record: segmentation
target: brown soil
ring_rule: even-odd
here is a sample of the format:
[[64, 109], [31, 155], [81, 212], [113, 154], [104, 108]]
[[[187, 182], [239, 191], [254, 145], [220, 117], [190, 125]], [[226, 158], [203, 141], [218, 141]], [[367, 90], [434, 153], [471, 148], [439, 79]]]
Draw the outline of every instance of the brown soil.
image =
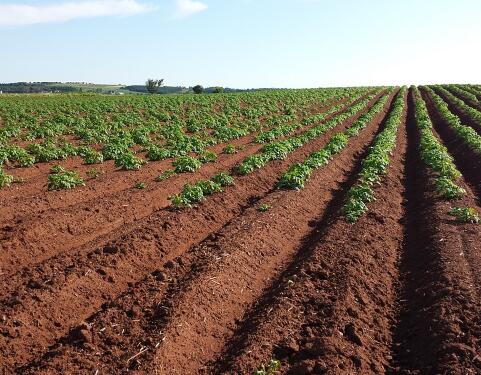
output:
[[[340, 212], [347, 190], [354, 184], [373, 137], [384, 127], [384, 120], [393, 99], [392, 95], [385, 109], [325, 167], [314, 172], [304, 189], [297, 191], [275, 190], [274, 185], [282, 171], [325, 145], [330, 136], [348, 127], [361, 113], [290, 154], [285, 160], [276, 161], [249, 175], [235, 178], [237, 183], [189, 210], [169, 210], [167, 196], [180, 190], [184, 184], [230, 168], [257, 149], [250, 136], [236, 141], [247, 146], [237, 155], [222, 155], [217, 163], [207, 164], [198, 173], [181, 175], [163, 183], [150, 182], [145, 191], [130, 188], [140, 174], [144, 180], [155, 177], [167, 162], [152, 163], [139, 172], [116, 172], [106, 163], [106, 173], [89, 188], [46, 194], [33, 181], [24, 191], [0, 196], [6, 204], [0, 227], [0, 256], [2, 288], [0, 294], [0, 374], [195, 374], [202, 373], [249, 374], [273, 358], [281, 360], [280, 374], [334, 373], [481, 374], [481, 280], [479, 276], [481, 231], [473, 224], [456, 224], [447, 213], [452, 204], [479, 208], [479, 179], [475, 161], [439, 121], [428, 99], [428, 105], [436, 128], [464, 175], [467, 194], [460, 202], [444, 202], [435, 195], [432, 176], [419, 157], [419, 138], [413, 118], [412, 97], [407, 98], [406, 122], [399, 129], [397, 143], [387, 175], [376, 189], [377, 200], [369, 205], [369, 212], [353, 225], [346, 222]], [[23, 195], [27, 200], [20, 214], [13, 211]], [[258, 210], [260, 203], [272, 206], [266, 213]], [[108, 187], [109, 178], [119, 186]]]

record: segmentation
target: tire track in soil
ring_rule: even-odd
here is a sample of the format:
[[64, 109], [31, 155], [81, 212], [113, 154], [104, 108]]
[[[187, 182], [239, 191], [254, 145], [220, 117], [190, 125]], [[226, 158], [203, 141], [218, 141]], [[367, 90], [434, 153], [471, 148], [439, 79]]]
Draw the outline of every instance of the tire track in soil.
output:
[[[383, 116], [378, 116], [378, 121], [371, 123], [368, 130], [352, 143], [348, 151], [330, 164], [323, 173], [326, 179], [319, 179], [308, 188], [300, 192], [274, 191], [261, 201], [271, 203], [273, 207], [267, 214], [260, 214], [253, 205], [220, 231], [179, 258], [176, 269], [167, 268], [154, 274], [158, 278], [162, 271], [162, 282], [168, 277], [172, 281], [159, 287], [159, 282], [150, 278], [137, 285], [132, 291], [114, 302], [114, 307], [103, 312], [88, 320], [89, 326], [95, 337], [91, 340], [100, 346], [102, 366], [91, 360], [89, 352], [99, 350], [88, 343], [80, 349], [75, 345], [68, 345], [68, 337], [63, 342], [66, 346], [53, 349], [56, 355], [32, 365], [27, 370], [36, 373], [75, 368], [75, 371], [98, 370], [102, 373], [115, 373], [127, 368], [135, 369], [137, 362], [128, 360], [136, 351], [144, 353], [137, 343], [141, 342], [151, 349], [157, 341], [159, 345], [155, 358], [165, 358], [162, 354], [175, 353], [174, 363], [169, 366], [169, 373], [176, 373], [172, 366], [178, 361], [185, 362], [194, 345], [192, 337], [174, 351], [163, 347], [168, 345], [171, 336], [167, 327], [164, 331], [162, 322], [177, 329], [173, 316], [164, 316], [165, 306], [171, 306], [172, 311], [180, 310], [180, 315], [187, 313], [192, 324], [198, 323], [198, 314], [206, 313], [206, 304], [217, 316], [214, 330], [225, 329], [227, 313], [231, 320], [253, 301], [256, 289], [261, 291], [266, 280], [251, 281], [256, 278], [246, 271], [247, 267], [253, 268], [265, 278], [289, 258], [289, 248], [293, 253], [297, 248], [295, 243], [312, 230], [308, 221], [322, 214], [338, 184], [349, 175], [348, 170], [357, 163], [356, 155], [359, 149], [366, 148], [366, 139], [372, 138]], [[216, 304], [210, 292], [203, 289], [204, 285], [219, 286], [224, 300], [238, 297], [244, 301], [224, 309]], [[213, 341], [220, 336], [212, 332], [212, 328], [197, 327], [194, 341], [212, 333]], [[141, 322], [130, 332], [131, 336], [119, 341], [118, 334], [123, 329], [132, 325], [132, 320]], [[308, 199], [320, 190], [327, 192], [315, 206]], [[280, 240], [286, 227], [290, 228], [291, 237]], [[192, 299], [196, 301], [195, 307], [178, 307], [183, 303], [191, 304]], [[296, 222], [296, 213], [308, 218], [300, 223]], [[194, 368], [182, 368], [183, 373], [195, 373]], [[180, 317], [183, 326], [187, 327], [189, 322]], [[189, 357], [189, 365], [198, 364], [199, 358], [196, 363]], [[154, 373], [153, 367], [141, 371]], [[131, 306], [137, 306], [135, 314], [131, 310]], [[115, 322], [116, 327], [108, 326], [109, 322]], [[241, 286], [246, 281], [252, 285]], [[69, 337], [75, 342], [75, 334]], [[105, 331], [97, 327], [108, 327]], [[156, 334], [162, 329], [163, 335]], [[269, 238], [264, 234], [269, 230]], [[177, 340], [184, 341], [181, 335]], [[214, 311], [219, 308], [224, 312]], [[244, 253], [241, 248], [249, 250]], [[238, 295], [242, 286], [243, 292]], [[230, 268], [230, 272], [223, 273]]]
[[[398, 130], [397, 143], [387, 174], [375, 193], [377, 200], [369, 205], [369, 211], [353, 224], [349, 224], [338, 213], [345, 199], [345, 193], [340, 196], [341, 201], [332, 212], [330, 220], [318, 223], [319, 234], [308, 243], [299, 256], [264, 295], [259, 302], [243, 319], [232, 338], [210, 365], [208, 373], [229, 373], [250, 374], [273, 357], [282, 361], [281, 373], [297, 374], [314, 373], [382, 373], [388, 361], [392, 336], [390, 331], [394, 310], [398, 277], [397, 263], [402, 245], [402, 230], [404, 179], [404, 162], [407, 144], [404, 119]], [[357, 180], [356, 172], [351, 178], [351, 185]]]
[[[166, 207], [170, 204], [168, 196], [182, 189], [185, 183], [196, 181], [201, 178], [209, 177], [223, 170], [231, 168], [249, 155], [259, 150], [264, 145], [252, 144], [234, 155], [226, 155], [214, 163], [205, 164], [197, 173], [180, 174], [162, 183], [153, 182], [152, 186], [142, 190], [135, 189], [131, 186], [125, 190], [128, 194], [117, 193], [106, 196], [99, 196], [84, 203], [66, 207], [65, 209], [52, 210], [39, 214], [32, 218], [4, 226], [0, 233], [1, 244], [0, 253], [0, 277], [4, 278], [9, 276], [21, 267], [25, 268], [36, 264], [60, 253], [73, 250], [90, 242], [88, 246], [99, 245], [95, 240], [117, 230], [123, 226], [145, 217], [155, 211]], [[347, 107], [326, 118], [323, 122], [347, 109]]]
[[366, 111], [362, 111], [339, 126], [295, 151], [285, 160], [273, 162], [266, 167], [247, 176], [238, 178], [236, 186], [228, 188], [224, 194], [218, 194], [192, 210], [177, 212], [162, 210], [141, 221], [132, 225], [130, 232], [114, 238], [107, 246], [98, 248], [92, 251], [73, 254], [61, 254], [34, 268], [26, 270], [10, 278], [1, 301], [6, 307], [0, 342], [0, 359], [11, 367], [17, 367], [41, 355], [52, 344], [67, 333], [73, 325], [94, 313], [102, 304], [107, 303], [161, 265], [183, 253], [189, 248], [220, 228], [239, 213], [242, 207], [255, 197], [262, 197], [270, 192], [280, 173], [291, 164], [302, 160], [313, 151], [319, 149], [333, 133], [344, 129]]
[[[447, 214], [451, 204], [438, 198], [435, 192], [434, 177], [422, 161], [419, 154], [419, 133], [414, 117], [414, 103], [410, 97], [411, 113], [408, 124], [408, 156], [406, 164], [407, 171], [407, 219], [405, 225], [405, 239], [403, 253], [400, 264], [401, 284], [392, 353], [393, 358], [389, 374], [411, 374], [415, 373], [432, 374], [477, 374], [481, 373], [480, 344], [481, 331], [479, 287], [474, 278], [478, 269], [473, 268], [473, 258], [479, 263], [479, 255], [481, 236], [477, 227], [470, 224], [456, 224]], [[461, 185], [467, 189], [467, 195], [455, 204], [475, 206], [475, 198], [467, 185], [461, 181]]]

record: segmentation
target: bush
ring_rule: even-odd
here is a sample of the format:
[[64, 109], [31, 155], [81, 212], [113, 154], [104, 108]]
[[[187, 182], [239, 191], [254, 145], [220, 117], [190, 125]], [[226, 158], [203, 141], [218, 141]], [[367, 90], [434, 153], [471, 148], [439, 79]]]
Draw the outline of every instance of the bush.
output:
[[480, 223], [480, 218], [478, 214], [475, 209], [470, 207], [468, 208], [464, 208], [454, 207], [449, 211], [449, 215], [454, 216], [458, 222], [467, 223], [477, 224]]
[[2, 188], [6, 186], [9, 186], [13, 181], [13, 176], [10, 175], [6, 173], [1, 169], [0, 170], [0, 188]]
[[202, 164], [200, 161], [193, 157], [187, 156], [182, 156], [173, 161], [172, 164], [176, 173], [180, 173], [193, 172], [200, 168]]
[[52, 167], [52, 173], [48, 177], [48, 190], [52, 190], [71, 189], [75, 187], [80, 185], [84, 185], [84, 180], [80, 177], [78, 173], [74, 171], [69, 171], [59, 166], [54, 166], [56, 167]]

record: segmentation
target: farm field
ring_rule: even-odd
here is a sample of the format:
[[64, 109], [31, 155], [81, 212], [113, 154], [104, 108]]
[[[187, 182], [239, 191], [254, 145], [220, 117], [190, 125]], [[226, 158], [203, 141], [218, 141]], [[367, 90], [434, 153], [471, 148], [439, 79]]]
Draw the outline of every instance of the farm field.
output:
[[0, 374], [304, 374], [308, 373], [351, 374], [481, 374], [481, 85], [436, 85], [414, 87], [365, 87], [264, 91], [229, 94], [191, 95], [0, 95], [0, 352]]

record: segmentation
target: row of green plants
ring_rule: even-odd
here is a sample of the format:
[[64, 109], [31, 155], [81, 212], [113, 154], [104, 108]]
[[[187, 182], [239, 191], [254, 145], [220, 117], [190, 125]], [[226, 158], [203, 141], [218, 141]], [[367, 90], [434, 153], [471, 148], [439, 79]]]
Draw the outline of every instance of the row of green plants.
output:
[[174, 208], [190, 207], [194, 204], [202, 201], [205, 197], [222, 191], [224, 187], [229, 186], [234, 184], [234, 180], [232, 176], [225, 172], [221, 172], [208, 180], [200, 180], [193, 184], [186, 184], [180, 193], [169, 197]]
[[342, 208], [342, 213], [349, 222], [356, 222], [368, 209], [368, 203], [373, 202], [375, 198], [374, 186], [380, 183], [382, 176], [386, 174], [396, 142], [399, 127], [401, 124], [405, 106], [407, 87], [403, 87], [398, 94], [394, 102], [393, 107], [387, 118], [384, 128], [375, 138], [367, 156], [362, 162], [361, 169], [357, 182], [350, 188], [347, 194], [347, 200]]
[[[0, 163], [8, 162], [16, 166], [29, 166], [37, 162], [45, 162], [53, 160], [61, 160], [71, 156], [80, 155], [86, 164], [100, 163], [104, 160], [115, 160], [116, 165], [125, 169], [138, 169], [142, 163], [129, 148], [134, 145], [141, 145], [146, 153], [147, 159], [152, 161], [185, 155], [190, 152], [201, 152], [207, 146], [241, 137], [253, 131], [259, 130], [260, 123], [256, 116], [266, 116], [266, 109], [270, 109], [265, 123], [281, 123], [287, 119], [292, 119], [295, 110], [284, 101], [280, 104], [276, 102], [278, 109], [271, 103], [263, 110], [257, 111], [255, 106], [251, 108], [238, 108], [238, 112], [232, 111], [228, 117], [225, 113], [213, 112], [217, 117], [207, 116], [206, 111], [199, 111], [203, 119], [208, 118], [212, 124], [207, 132], [207, 126], [200, 126], [195, 118], [189, 117], [184, 126], [170, 116], [168, 123], [156, 122], [136, 124], [137, 118], [122, 118], [127, 122], [105, 130], [102, 137], [93, 137], [91, 141], [102, 144], [101, 153], [88, 145], [81, 145], [79, 151], [70, 143], [63, 140], [60, 136], [73, 133], [66, 130], [67, 124], [60, 131], [58, 123], [52, 120], [42, 122], [41, 127], [47, 129], [54, 128], [58, 130], [43, 134], [47, 138], [40, 142], [36, 142], [25, 149], [10, 144], [4, 141], [10, 137], [21, 137], [21, 131], [12, 131], [7, 124], [0, 129]], [[308, 100], [304, 94], [298, 96], [304, 98], [299, 103], [299, 112], [303, 112], [311, 105], [314, 100], [330, 100], [351, 95], [352, 92], [364, 92], [365, 88], [352, 90], [326, 90], [314, 91], [315, 95]], [[88, 119], [93, 121], [81, 124], [81, 129], [85, 130], [90, 126], [96, 129], [103, 127], [96, 122], [97, 118], [90, 114]], [[59, 114], [54, 117], [69, 123], [74, 120]], [[192, 131], [196, 129], [201, 132], [196, 135], [186, 134], [184, 127]], [[150, 138], [152, 134], [164, 144], [159, 144]], [[249, 114], [252, 116], [251, 121], [244, 121]], [[35, 114], [32, 118], [40, 117], [35, 107]], [[112, 117], [112, 111], [107, 111], [108, 116]], [[75, 112], [76, 118], [80, 114]], [[180, 105], [177, 109], [184, 107]]]
[[463, 87], [460, 87], [456, 85], [447, 85], [442, 87], [446, 89], [456, 96], [463, 100], [465, 103], [479, 110], [481, 108], [479, 104], [479, 101], [475, 94]]
[[[222, 187], [233, 184], [234, 178], [226, 173], [222, 173], [209, 180], [201, 180], [193, 184], [186, 184], [180, 193], [172, 196], [169, 198], [175, 208], [188, 207], [192, 206], [192, 204], [200, 202], [206, 196], [222, 191]], [[348, 111], [339, 115], [337, 121], [332, 120], [328, 128], [323, 128], [313, 132], [314, 128], [310, 129], [308, 135], [301, 138], [304, 143], [313, 138], [313, 134], [321, 135], [322, 133], [340, 123], [366, 107], [374, 97], [374, 93], [362, 102], [348, 109]], [[358, 133], [372, 118], [375, 114], [382, 110], [387, 100], [388, 95], [383, 95], [374, 105], [372, 109], [366, 114], [361, 116], [359, 120], [347, 131], [345, 137], [351, 137]], [[175, 173], [173, 170], [169, 172]], [[218, 179], [225, 179], [222, 181]], [[303, 144], [299, 144], [298, 147]], [[160, 179], [163, 180], [162, 176]]]
[[426, 91], [432, 99], [441, 118], [454, 132], [458, 138], [464, 142], [471, 150], [480, 155], [481, 155], [481, 136], [472, 128], [462, 124], [458, 116], [457, 116], [450, 111], [447, 103], [429, 87], [421, 87], [421, 89]]
[[337, 112], [341, 111], [344, 107], [352, 105], [362, 97], [362, 96], [366, 94], [362, 92], [361, 94], [353, 96], [347, 104], [343, 103], [338, 104], [331, 107], [326, 111], [306, 118], [299, 122], [288, 124], [281, 125], [270, 130], [265, 132], [260, 133], [255, 139], [255, 143], [262, 143], [271, 142], [278, 138], [289, 135], [302, 128], [305, 126], [323, 121], [327, 117]]
[[413, 91], [415, 103], [415, 119], [420, 132], [420, 151], [422, 160], [435, 172], [436, 176], [435, 182], [438, 194], [442, 197], [448, 199], [456, 199], [461, 197], [466, 193], [464, 189], [457, 185], [457, 180], [461, 177], [461, 173], [457, 168], [451, 156], [445, 146], [441, 144], [437, 137], [433, 134], [433, 126], [425, 103], [417, 87], [413, 87]]
[[[433, 134], [433, 125], [430, 119], [426, 105], [417, 87], [413, 87], [413, 92], [415, 104], [415, 119], [420, 132], [420, 152], [422, 160], [431, 168], [435, 175], [435, 184], [437, 193], [444, 199], [453, 200], [462, 198], [466, 193], [465, 189], [458, 185], [458, 180], [463, 176], [457, 168], [451, 156], [445, 146], [441, 144], [437, 137]], [[457, 222], [470, 223], [479, 223], [479, 216], [475, 208], [469, 207], [453, 207], [449, 210], [448, 214], [455, 217]]]
[[357, 136], [374, 118], [378, 114], [382, 111], [390, 95], [384, 95], [378, 100], [368, 112], [360, 116], [358, 120], [346, 130], [332, 136], [327, 143], [321, 150], [312, 153], [301, 163], [292, 164], [285, 173], [283, 173], [276, 184], [277, 188], [286, 189], [294, 189], [298, 190], [304, 188], [305, 184], [310, 177], [313, 171], [328, 164], [333, 158], [337, 154], [347, 146], [350, 138]]
[[0, 98], [0, 115], [3, 125], [0, 129], [0, 142], [14, 138], [23, 140], [48, 139], [54, 141], [57, 136], [73, 135], [88, 144], [107, 142], [119, 132], [127, 130], [136, 143], [142, 145], [148, 143], [151, 135], [156, 139], [164, 139], [165, 135], [162, 131], [164, 125], [173, 125], [179, 127], [186, 133], [203, 134], [210, 130], [217, 130], [222, 134], [224, 127], [242, 127], [246, 125], [258, 125], [261, 117], [266, 118], [268, 123], [292, 119], [294, 113], [307, 111], [315, 103], [347, 96], [355, 89], [320, 89], [318, 90], [285, 90], [225, 95], [213, 98], [208, 96], [165, 96], [149, 97], [129, 96], [122, 98], [95, 96], [58, 95], [54, 96], [7, 96]]
[[372, 100], [379, 91], [375, 94], [371, 94], [365, 99], [349, 107], [346, 111], [335, 116], [326, 122], [322, 124], [313, 127], [296, 136], [280, 141], [267, 143], [258, 153], [246, 157], [243, 161], [237, 168], [237, 172], [242, 175], [246, 175], [257, 169], [261, 168], [271, 161], [276, 160], [284, 159], [287, 155], [308, 142], [320, 136], [329, 130], [332, 129], [368, 106]]
[[443, 97], [447, 99], [447, 101], [457, 109], [463, 114], [471, 121], [480, 127], [481, 127], [481, 112], [472, 107], [468, 105], [463, 101], [441, 86], [432, 86], [436, 92], [440, 93]]

